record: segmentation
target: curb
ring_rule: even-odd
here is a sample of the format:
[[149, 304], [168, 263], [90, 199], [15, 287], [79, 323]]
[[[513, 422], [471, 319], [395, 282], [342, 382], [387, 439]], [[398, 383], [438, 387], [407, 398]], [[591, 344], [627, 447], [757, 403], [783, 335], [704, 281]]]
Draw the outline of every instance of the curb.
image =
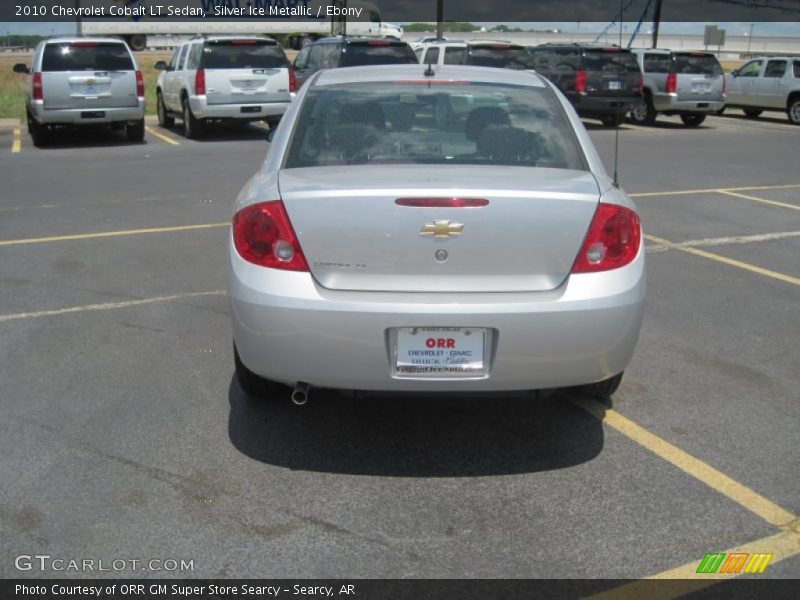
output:
[[21, 120], [17, 118], [0, 118], [0, 131], [10, 131], [16, 128], [21, 128]]

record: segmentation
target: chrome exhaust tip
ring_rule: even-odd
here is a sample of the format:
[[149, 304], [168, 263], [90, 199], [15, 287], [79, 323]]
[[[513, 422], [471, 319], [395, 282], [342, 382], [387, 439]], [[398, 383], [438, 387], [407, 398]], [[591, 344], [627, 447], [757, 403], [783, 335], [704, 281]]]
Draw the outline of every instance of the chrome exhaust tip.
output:
[[294, 404], [298, 406], [301, 406], [306, 404], [308, 400], [309, 389], [309, 385], [305, 382], [297, 382], [295, 385], [291, 394], [291, 399]]

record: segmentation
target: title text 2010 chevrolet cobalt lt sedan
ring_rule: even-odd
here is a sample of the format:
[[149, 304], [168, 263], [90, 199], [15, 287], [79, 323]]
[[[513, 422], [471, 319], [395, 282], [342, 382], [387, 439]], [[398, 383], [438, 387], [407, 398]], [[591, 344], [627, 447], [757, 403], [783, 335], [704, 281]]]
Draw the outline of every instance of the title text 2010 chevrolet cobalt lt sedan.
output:
[[[264, 167], [244, 187], [235, 205], [229, 251], [229, 280], [237, 375], [243, 389], [253, 395], [264, 394], [270, 381], [295, 387], [294, 400], [302, 402], [309, 387], [394, 391], [502, 391], [580, 386], [586, 395], [605, 396], [614, 392], [631, 358], [640, 329], [645, 287], [645, 260], [639, 219], [631, 201], [607, 176], [591, 142], [570, 104], [548, 81], [530, 72], [446, 65], [432, 71], [423, 66], [361, 67], [323, 71], [308, 80], [275, 133]], [[433, 113], [448, 103], [458, 119], [443, 124]]]

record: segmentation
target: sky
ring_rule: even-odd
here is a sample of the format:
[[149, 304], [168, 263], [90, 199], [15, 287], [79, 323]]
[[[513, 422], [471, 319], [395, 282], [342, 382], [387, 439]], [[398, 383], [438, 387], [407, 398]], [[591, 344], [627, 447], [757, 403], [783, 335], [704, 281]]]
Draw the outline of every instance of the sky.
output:
[[[17, 34], [37, 34], [42, 35], [67, 34], [75, 32], [75, 23], [47, 22], [0, 22], [0, 35]], [[505, 23], [511, 27], [520, 27], [524, 29], [558, 29], [568, 32], [598, 32], [607, 25], [602, 23], [550, 22], [525, 22], [523, 23]], [[793, 36], [800, 37], [800, 22], [768, 23], [755, 23], [753, 29], [753, 36]], [[661, 26], [662, 33], [669, 34], [691, 34], [702, 35], [706, 23], [670, 22], [663, 22]], [[743, 22], [717, 23], [718, 27], [726, 30], [728, 36], [744, 35], [749, 32], [751, 24]], [[627, 31], [633, 31], [635, 23], [623, 23]], [[646, 22], [642, 26], [642, 31], [646, 32], [653, 24]], [[502, 23], [496, 22], [480, 24], [489, 28]]]

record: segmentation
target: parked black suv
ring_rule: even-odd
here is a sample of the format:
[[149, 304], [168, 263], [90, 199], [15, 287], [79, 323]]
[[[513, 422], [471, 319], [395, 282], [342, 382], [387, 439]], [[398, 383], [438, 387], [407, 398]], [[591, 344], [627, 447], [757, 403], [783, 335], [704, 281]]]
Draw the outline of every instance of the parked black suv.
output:
[[642, 74], [635, 55], [629, 50], [614, 46], [602, 46], [587, 44], [565, 43], [561, 44], [547, 44], [527, 48], [533, 59], [533, 68], [540, 74], [551, 80], [567, 97], [581, 116], [600, 119], [607, 126], [617, 125], [642, 97]]
[[414, 64], [418, 62], [415, 54], [407, 43], [396, 38], [356, 37], [337, 36], [319, 39], [303, 48], [295, 58], [294, 67], [298, 90], [308, 78], [318, 71], [324, 69], [355, 66], [397, 64]]

